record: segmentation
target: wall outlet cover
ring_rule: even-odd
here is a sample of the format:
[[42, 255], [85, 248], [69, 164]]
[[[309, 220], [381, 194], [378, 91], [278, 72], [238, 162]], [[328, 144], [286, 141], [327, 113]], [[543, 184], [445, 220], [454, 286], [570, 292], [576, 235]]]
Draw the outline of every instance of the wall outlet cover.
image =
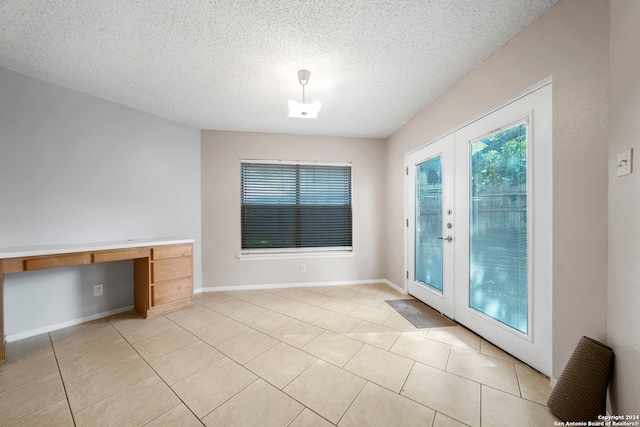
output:
[[98, 284], [94, 285], [94, 296], [102, 296], [103, 294], [103, 284]]
[[616, 168], [617, 175], [618, 177], [630, 174], [632, 173], [632, 149], [630, 149], [620, 153], [617, 155]]

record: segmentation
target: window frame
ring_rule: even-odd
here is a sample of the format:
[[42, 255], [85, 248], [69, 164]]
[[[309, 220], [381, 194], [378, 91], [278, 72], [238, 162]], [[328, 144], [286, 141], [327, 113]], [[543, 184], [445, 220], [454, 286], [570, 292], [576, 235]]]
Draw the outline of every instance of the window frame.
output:
[[[237, 257], [241, 259], [260, 258], [281, 258], [304, 257], [332, 257], [353, 256], [354, 252], [353, 238], [354, 234], [354, 214], [353, 201], [354, 197], [353, 174], [353, 166], [352, 162], [337, 162], [284, 160], [262, 159], [250, 159], [240, 158], [240, 183], [241, 187], [240, 192], [240, 239], [241, 253]], [[319, 166], [342, 167], [349, 168], [349, 186], [350, 197], [349, 204], [351, 211], [350, 237], [351, 242], [350, 246], [299, 247], [281, 248], [243, 248], [243, 235], [242, 226], [243, 216], [242, 212], [243, 206], [243, 190], [242, 163], [266, 165]], [[300, 181], [296, 181], [296, 186], [300, 185]]]

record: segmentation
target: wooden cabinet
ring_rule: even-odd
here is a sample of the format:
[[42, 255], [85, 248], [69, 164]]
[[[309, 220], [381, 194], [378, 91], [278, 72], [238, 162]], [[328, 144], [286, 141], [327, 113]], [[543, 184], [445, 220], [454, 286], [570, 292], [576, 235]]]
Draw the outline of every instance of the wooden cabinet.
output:
[[189, 305], [193, 292], [193, 239], [183, 239], [167, 238], [138, 241], [105, 242], [101, 243], [61, 245], [0, 249], [0, 338], [0, 363], [4, 362], [3, 282], [4, 274], [71, 266], [127, 260], [134, 260], [134, 309], [144, 317], [160, 314]]
[[155, 247], [151, 248], [149, 258], [139, 259], [134, 264], [136, 289], [134, 302], [136, 311], [145, 317], [163, 313], [188, 305], [193, 294], [193, 269], [192, 244]]
[[173, 245], [147, 246], [107, 250], [101, 250], [11, 258], [4, 259], [1, 274], [8, 273], [37, 270], [69, 266], [127, 260], [134, 260], [134, 307], [137, 312], [146, 317], [167, 312], [188, 305], [193, 294], [193, 243], [181, 243]]

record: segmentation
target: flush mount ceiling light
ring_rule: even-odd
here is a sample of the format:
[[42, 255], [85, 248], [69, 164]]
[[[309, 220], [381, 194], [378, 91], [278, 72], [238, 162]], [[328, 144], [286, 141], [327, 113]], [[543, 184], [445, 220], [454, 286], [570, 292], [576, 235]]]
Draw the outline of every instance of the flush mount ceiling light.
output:
[[302, 86], [302, 103], [291, 100], [288, 101], [289, 109], [288, 117], [305, 118], [317, 118], [318, 112], [322, 105], [322, 103], [316, 100], [312, 103], [305, 103], [305, 86], [309, 83], [310, 71], [302, 69], [297, 72], [299, 82]]

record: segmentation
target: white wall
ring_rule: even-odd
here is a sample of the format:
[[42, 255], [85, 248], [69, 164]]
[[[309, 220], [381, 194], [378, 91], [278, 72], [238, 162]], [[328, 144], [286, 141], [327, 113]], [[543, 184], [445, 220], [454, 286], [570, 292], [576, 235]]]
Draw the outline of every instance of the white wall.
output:
[[[205, 288], [245, 285], [261, 285], [373, 280], [385, 278], [382, 265], [385, 248], [383, 242], [383, 195], [381, 190], [384, 186], [384, 140], [373, 139], [340, 138], [293, 135], [212, 131], [202, 131], [203, 284]], [[268, 260], [240, 260], [237, 256], [241, 253], [240, 232], [240, 158], [330, 161], [352, 162], [354, 227], [353, 240], [355, 255], [351, 257], [325, 258], [321, 257]], [[306, 263], [307, 273], [300, 273], [300, 263]]]
[[[196, 239], [194, 264], [196, 287], [201, 284], [200, 236], [200, 131], [119, 105], [0, 68], [0, 203], [0, 247], [63, 243], [89, 242], [175, 236]], [[5, 275], [5, 333], [13, 334], [133, 304], [132, 265], [132, 261]], [[104, 297], [98, 301], [93, 296], [93, 283], [104, 283]]]
[[478, 116], [549, 76], [553, 78], [553, 362], [553, 376], [558, 378], [582, 334], [602, 341], [606, 341], [607, 217], [607, 94], [609, 15], [609, 2], [601, 0], [562, 0], [546, 13], [408, 122], [388, 140], [387, 192], [387, 229], [386, 277], [396, 283], [403, 283], [404, 223], [403, 200], [403, 154], [432, 141], [469, 120]]
[[[613, 348], [615, 355], [614, 378], [611, 389], [611, 414], [638, 414], [640, 410], [640, 337], [640, 91], [640, 28], [637, 21], [640, 16], [640, 3], [636, 0], [612, 0], [611, 5], [611, 14], [609, 116], [609, 274], [607, 308], [607, 343]], [[633, 174], [617, 178], [616, 170], [617, 154], [633, 148]]]

